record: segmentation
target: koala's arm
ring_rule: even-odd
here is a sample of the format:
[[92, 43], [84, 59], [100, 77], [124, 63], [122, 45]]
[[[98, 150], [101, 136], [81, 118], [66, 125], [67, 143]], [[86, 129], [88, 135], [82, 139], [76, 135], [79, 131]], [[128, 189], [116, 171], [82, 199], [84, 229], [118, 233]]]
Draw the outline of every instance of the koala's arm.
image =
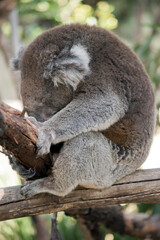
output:
[[48, 153], [50, 150], [50, 144], [56, 144], [60, 142], [68, 140], [82, 133], [93, 131], [100, 131], [104, 130], [108, 128], [125, 115], [126, 108], [123, 102], [115, 93], [111, 92], [102, 92], [96, 89], [95, 89], [88, 93], [80, 93], [64, 108], [48, 120], [44, 122], [42, 126], [39, 128], [37, 145], [38, 149], [38, 154], [41, 155]]

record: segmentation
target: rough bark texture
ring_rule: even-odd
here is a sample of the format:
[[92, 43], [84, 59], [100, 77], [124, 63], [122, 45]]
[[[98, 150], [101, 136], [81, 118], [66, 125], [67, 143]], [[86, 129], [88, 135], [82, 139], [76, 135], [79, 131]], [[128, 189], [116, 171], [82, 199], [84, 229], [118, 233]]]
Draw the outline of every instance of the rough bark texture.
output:
[[36, 150], [37, 132], [35, 127], [23, 116], [21, 112], [3, 103], [1, 103], [0, 106], [0, 145], [4, 147], [5, 145], [5, 149], [12, 155], [14, 155], [19, 162], [28, 169], [30, 168], [34, 170], [36, 170], [36, 174], [34, 178], [42, 177], [43, 176], [47, 176], [49, 172], [48, 172], [52, 164], [52, 161], [49, 155], [38, 157], [37, 159]]
[[107, 189], [99, 190], [88, 189], [76, 190], [72, 192], [65, 197], [58, 197], [53, 195], [45, 194], [41, 194], [34, 197], [30, 199], [26, 199], [20, 192], [21, 186], [9, 187], [0, 189], [0, 220], [5, 220], [13, 218], [17, 218], [22, 217], [56, 212], [69, 209], [78, 209], [83, 208], [104, 206], [117, 204], [128, 203], [160, 203], [160, 169], [155, 169], [153, 170], [138, 170], [134, 173], [124, 178], [111, 187]]
[[92, 236], [92, 239], [96, 240], [98, 239], [102, 239], [102, 237], [98, 229], [101, 224], [103, 224], [112, 231], [115, 232], [119, 233], [122, 235], [126, 234], [133, 237], [137, 237], [141, 239], [147, 239], [145, 238], [156, 239], [160, 239], [160, 217], [158, 214], [153, 216], [149, 216], [146, 214], [129, 214], [125, 212], [121, 206], [115, 205], [116, 206], [99, 207], [99, 208], [71, 210], [66, 212], [68, 216], [73, 216], [78, 219], [81, 218], [83, 219], [83, 223], [87, 226], [87, 229], [89, 229]]

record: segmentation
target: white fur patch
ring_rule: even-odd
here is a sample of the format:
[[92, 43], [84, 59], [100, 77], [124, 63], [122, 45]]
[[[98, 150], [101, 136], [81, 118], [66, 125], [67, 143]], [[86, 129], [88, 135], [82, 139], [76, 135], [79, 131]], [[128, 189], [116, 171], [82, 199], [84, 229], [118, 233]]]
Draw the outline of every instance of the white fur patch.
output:
[[73, 45], [73, 46], [70, 51], [71, 55], [59, 59], [57, 59], [57, 63], [55, 62], [54, 66], [56, 66], [57, 65], [60, 69], [57, 73], [56, 75], [52, 76], [50, 75], [54, 84], [54, 85], [58, 87], [59, 84], [64, 84], [70, 86], [75, 90], [80, 82], [81, 81], [85, 78], [84, 77], [90, 73], [89, 65], [90, 59], [89, 53], [87, 52], [86, 48], [81, 45], [82, 44], [76, 44], [78, 45]]
[[65, 71], [63, 71], [63, 76], [61, 77], [58, 75], [53, 78], [53, 80], [54, 84], [57, 88], [59, 84], [65, 84], [67, 86], [71, 86], [75, 91], [77, 87], [80, 82], [83, 78], [84, 75], [83, 75], [79, 72], [74, 69], [70, 70], [72, 69]]
[[89, 66], [90, 58], [89, 54], [85, 48], [80, 44], [76, 45], [74, 45], [71, 49], [71, 53], [76, 56], [79, 60], [81, 64], [83, 64], [86, 71], [88, 72], [89, 70]]

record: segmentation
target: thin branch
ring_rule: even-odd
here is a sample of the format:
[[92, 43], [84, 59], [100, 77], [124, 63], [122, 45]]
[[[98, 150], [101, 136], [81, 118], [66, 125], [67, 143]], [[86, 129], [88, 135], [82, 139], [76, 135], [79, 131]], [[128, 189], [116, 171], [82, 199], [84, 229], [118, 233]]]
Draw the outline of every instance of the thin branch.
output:
[[62, 239], [59, 232], [57, 228], [57, 213], [53, 213], [52, 216], [52, 221], [51, 232], [51, 236], [50, 240], [62, 240]]
[[113, 232], [116, 232], [122, 235], [126, 234], [133, 237], [137, 237], [141, 239], [149, 238], [154, 239], [160, 239], [160, 217], [157, 213], [157, 215], [149, 216], [147, 214], [141, 213], [130, 214], [125, 212], [121, 206], [116, 205], [114, 206], [101, 207], [89, 209], [79, 209], [67, 211], [67, 215], [72, 216], [78, 218], [82, 218], [87, 227], [95, 240], [100, 239], [102, 239], [100, 235], [96, 236], [95, 231], [99, 233], [98, 229], [101, 224], [105, 225], [108, 228]]
[[49, 235], [48, 226], [46, 222], [46, 221], [43, 216], [32, 216], [32, 220], [35, 230], [35, 240], [49, 240]]

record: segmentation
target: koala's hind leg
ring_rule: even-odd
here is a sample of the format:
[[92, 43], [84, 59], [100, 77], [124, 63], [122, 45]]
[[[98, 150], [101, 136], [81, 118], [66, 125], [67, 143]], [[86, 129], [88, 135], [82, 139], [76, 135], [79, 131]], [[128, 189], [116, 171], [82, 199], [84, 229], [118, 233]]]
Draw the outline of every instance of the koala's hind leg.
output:
[[[90, 133], [85, 133], [65, 142], [62, 148], [54, 166], [51, 176], [28, 183], [22, 187], [22, 194], [30, 196], [40, 193], [45, 192], [60, 196], [64, 196], [70, 192], [74, 189], [79, 185], [90, 188], [101, 189], [111, 186], [117, 179], [114, 173], [114, 169], [116, 169], [117, 165], [117, 160], [113, 158], [113, 151], [112, 147], [111, 142], [100, 133], [98, 132], [88, 132]], [[122, 170], [122, 178], [124, 174]], [[120, 176], [117, 175], [119, 179]]]

